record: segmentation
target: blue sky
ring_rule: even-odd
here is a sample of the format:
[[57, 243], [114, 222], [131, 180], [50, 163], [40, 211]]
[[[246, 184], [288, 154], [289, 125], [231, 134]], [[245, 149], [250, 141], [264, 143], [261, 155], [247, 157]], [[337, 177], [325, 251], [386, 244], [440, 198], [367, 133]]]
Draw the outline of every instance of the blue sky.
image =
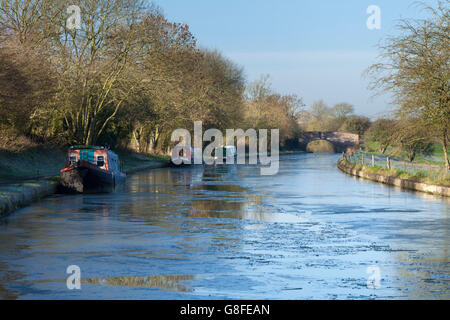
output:
[[[200, 46], [221, 51], [226, 56], [244, 68], [247, 80], [252, 81], [259, 78], [263, 74], [270, 74], [274, 89], [282, 93], [294, 93], [302, 97], [307, 106], [322, 98], [330, 107], [339, 102], [348, 102], [354, 105], [356, 112], [374, 118], [390, 110], [389, 97], [385, 96], [372, 98], [373, 93], [367, 90], [367, 81], [361, 75], [365, 68], [374, 62], [377, 55], [376, 44], [386, 35], [398, 33], [395, 26], [399, 19], [424, 17], [424, 13], [415, 1], [409, 0], [278, 0], [154, 0], [169, 20], [187, 23], [197, 39]], [[366, 21], [369, 16], [366, 12], [368, 5], [378, 5], [381, 10], [381, 30], [369, 30], [366, 26]]]

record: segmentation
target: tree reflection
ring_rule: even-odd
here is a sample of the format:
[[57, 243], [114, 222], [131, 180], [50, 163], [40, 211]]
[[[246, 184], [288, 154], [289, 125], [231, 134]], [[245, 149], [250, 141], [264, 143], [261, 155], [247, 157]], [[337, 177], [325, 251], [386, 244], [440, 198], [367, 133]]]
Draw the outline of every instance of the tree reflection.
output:
[[121, 276], [117, 277], [95, 278], [82, 279], [81, 282], [87, 284], [94, 285], [103, 285], [119, 287], [142, 288], [156, 288], [169, 290], [173, 291], [184, 292], [192, 292], [193, 290], [185, 286], [180, 282], [182, 282], [194, 279], [194, 275], [155, 275], [151, 276]]

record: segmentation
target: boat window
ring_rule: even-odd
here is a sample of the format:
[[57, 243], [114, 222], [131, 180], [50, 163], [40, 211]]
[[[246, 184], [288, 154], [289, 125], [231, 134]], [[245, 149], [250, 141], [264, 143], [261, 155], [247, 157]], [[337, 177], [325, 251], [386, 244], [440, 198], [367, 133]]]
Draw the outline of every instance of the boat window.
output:
[[70, 155], [69, 158], [69, 164], [71, 165], [77, 162], [77, 156], [75, 155]]
[[104, 160], [104, 156], [97, 156], [97, 166], [102, 167], [103, 167], [105, 163]]

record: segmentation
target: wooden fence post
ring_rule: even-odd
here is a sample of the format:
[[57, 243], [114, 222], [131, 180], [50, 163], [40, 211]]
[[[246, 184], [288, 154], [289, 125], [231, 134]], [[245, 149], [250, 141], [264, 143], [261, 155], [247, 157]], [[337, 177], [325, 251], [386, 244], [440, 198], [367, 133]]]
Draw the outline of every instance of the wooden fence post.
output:
[[387, 158], [387, 167], [390, 171], [391, 167], [390, 159], [388, 156]]

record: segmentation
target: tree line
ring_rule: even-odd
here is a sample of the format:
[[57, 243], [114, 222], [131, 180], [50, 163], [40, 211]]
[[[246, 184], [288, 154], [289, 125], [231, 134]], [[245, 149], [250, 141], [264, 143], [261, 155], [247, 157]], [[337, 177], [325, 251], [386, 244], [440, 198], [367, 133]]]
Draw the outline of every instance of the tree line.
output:
[[243, 69], [216, 51], [200, 48], [188, 25], [169, 21], [164, 16], [159, 8], [142, 0], [87, 0], [79, 2], [81, 28], [68, 28], [67, 2], [60, 0], [0, 0], [0, 130], [20, 133], [37, 141], [61, 145], [74, 144], [108, 144], [112, 146], [129, 147], [141, 152], [168, 152], [171, 132], [177, 128], [193, 129], [193, 121], [201, 120], [204, 128], [216, 128], [222, 130], [228, 128], [280, 128], [281, 145], [289, 145], [300, 132], [296, 116], [303, 103], [296, 96], [278, 94], [271, 88], [267, 78], [248, 84], [245, 79]]
[[193, 121], [202, 120], [204, 129], [249, 128], [280, 129], [280, 145], [287, 148], [295, 147], [303, 131], [340, 131], [358, 134], [367, 141], [366, 146], [385, 152], [389, 146], [400, 147], [412, 161], [417, 153], [428, 152], [431, 143], [441, 143], [447, 168], [450, 168], [448, 153], [450, 113], [449, 80], [450, 43], [449, 38], [449, 0], [439, 1], [436, 9], [425, 5], [429, 18], [421, 20], [403, 20], [399, 25], [400, 35], [388, 38], [380, 46], [380, 61], [367, 69], [373, 91], [392, 93], [397, 108], [394, 114], [372, 123], [368, 118], [354, 114], [354, 107], [345, 101], [329, 108], [323, 101], [317, 101], [307, 111], [301, 98], [294, 95], [282, 95], [272, 89], [268, 75], [250, 84], [246, 81], [243, 69], [217, 51], [201, 48], [187, 25], [167, 20], [158, 7], [143, 0], [87, 0], [79, 2], [81, 28], [68, 28], [67, 2], [62, 0], [0, 0], [0, 135], [19, 134], [40, 142], [62, 145], [75, 144], [108, 144], [112, 146], [132, 148], [145, 153], [167, 153], [171, 145], [170, 136], [173, 129], [182, 128], [193, 130]]
[[301, 110], [299, 116], [299, 123], [302, 129], [306, 131], [344, 132], [356, 134], [363, 138], [365, 132], [371, 125], [371, 120], [364, 116], [358, 115], [354, 113], [354, 106], [351, 104], [346, 102], [342, 102], [330, 107], [322, 100], [320, 100], [313, 103], [309, 109]]

